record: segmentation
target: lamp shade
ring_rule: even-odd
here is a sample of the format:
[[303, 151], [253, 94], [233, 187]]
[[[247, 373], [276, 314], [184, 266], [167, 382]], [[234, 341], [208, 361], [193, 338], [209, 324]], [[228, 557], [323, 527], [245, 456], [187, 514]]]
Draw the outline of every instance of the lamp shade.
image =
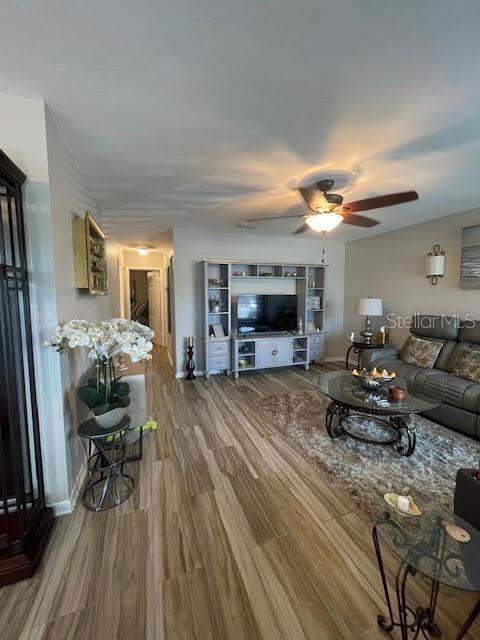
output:
[[445, 255], [432, 255], [426, 257], [425, 273], [427, 277], [430, 276], [443, 276], [445, 272]]
[[367, 316], [380, 316], [383, 314], [382, 305], [382, 299], [374, 298], [360, 298], [357, 303], [357, 311], [358, 315]]

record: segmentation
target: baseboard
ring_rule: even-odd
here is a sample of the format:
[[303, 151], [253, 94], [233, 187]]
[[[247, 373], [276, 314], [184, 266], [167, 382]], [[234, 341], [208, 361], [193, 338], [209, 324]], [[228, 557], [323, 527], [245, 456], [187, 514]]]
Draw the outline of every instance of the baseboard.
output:
[[344, 362], [345, 360], [345, 356], [341, 355], [343, 356], [333, 356], [327, 357], [323, 359], [323, 362], [337, 362], [339, 361]]
[[57, 502], [46, 505], [50, 507], [54, 510], [55, 517], [57, 517], [68, 514], [72, 512], [72, 504], [70, 500], [66, 500]]
[[85, 478], [87, 470], [86, 459], [80, 468], [71, 491], [70, 499], [48, 504], [49, 507], [53, 508], [55, 517], [57, 517], [71, 513], [75, 508], [77, 504]]

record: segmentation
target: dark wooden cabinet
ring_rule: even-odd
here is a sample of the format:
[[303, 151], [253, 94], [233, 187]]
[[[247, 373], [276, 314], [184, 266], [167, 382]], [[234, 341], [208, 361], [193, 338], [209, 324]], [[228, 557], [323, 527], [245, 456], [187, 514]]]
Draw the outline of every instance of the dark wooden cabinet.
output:
[[26, 175], [0, 150], [0, 586], [32, 576], [43, 549], [53, 521], [53, 511], [45, 506], [45, 500], [35, 385], [32, 345], [22, 192]]

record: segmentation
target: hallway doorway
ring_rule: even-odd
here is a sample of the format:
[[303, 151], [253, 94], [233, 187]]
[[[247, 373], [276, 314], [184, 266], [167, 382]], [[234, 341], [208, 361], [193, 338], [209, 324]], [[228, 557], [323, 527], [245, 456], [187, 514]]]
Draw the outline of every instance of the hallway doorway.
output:
[[131, 320], [137, 321], [150, 327], [155, 333], [153, 341], [155, 345], [166, 346], [165, 339], [166, 341], [164, 322], [163, 320], [165, 315], [163, 289], [163, 274], [161, 270], [153, 270], [145, 268], [127, 268], [127, 276], [126, 281], [128, 306], [127, 310], [128, 316]]

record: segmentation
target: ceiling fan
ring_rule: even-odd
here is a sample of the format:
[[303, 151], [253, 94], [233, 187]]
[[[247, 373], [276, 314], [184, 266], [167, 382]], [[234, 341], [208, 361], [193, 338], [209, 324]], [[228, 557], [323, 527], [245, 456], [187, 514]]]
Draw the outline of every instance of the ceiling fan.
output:
[[329, 193], [334, 185], [334, 180], [325, 179], [308, 186], [297, 187], [311, 213], [288, 216], [279, 216], [246, 220], [250, 223], [293, 218], [304, 218], [305, 222], [293, 234], [300, 234], [310, 229], [319, 232], [327, 232], [333, 230], [338, 224], [342, 223], [360, 227], [372, 227], [378, 225], [378, 221], [365, 216], [357, 215], [357, 212], [392, 206], [416, 200], [420, 197], [416, 191], [409, 191], [368, 198], [343, 204], [343, 196], [339, 194]]

